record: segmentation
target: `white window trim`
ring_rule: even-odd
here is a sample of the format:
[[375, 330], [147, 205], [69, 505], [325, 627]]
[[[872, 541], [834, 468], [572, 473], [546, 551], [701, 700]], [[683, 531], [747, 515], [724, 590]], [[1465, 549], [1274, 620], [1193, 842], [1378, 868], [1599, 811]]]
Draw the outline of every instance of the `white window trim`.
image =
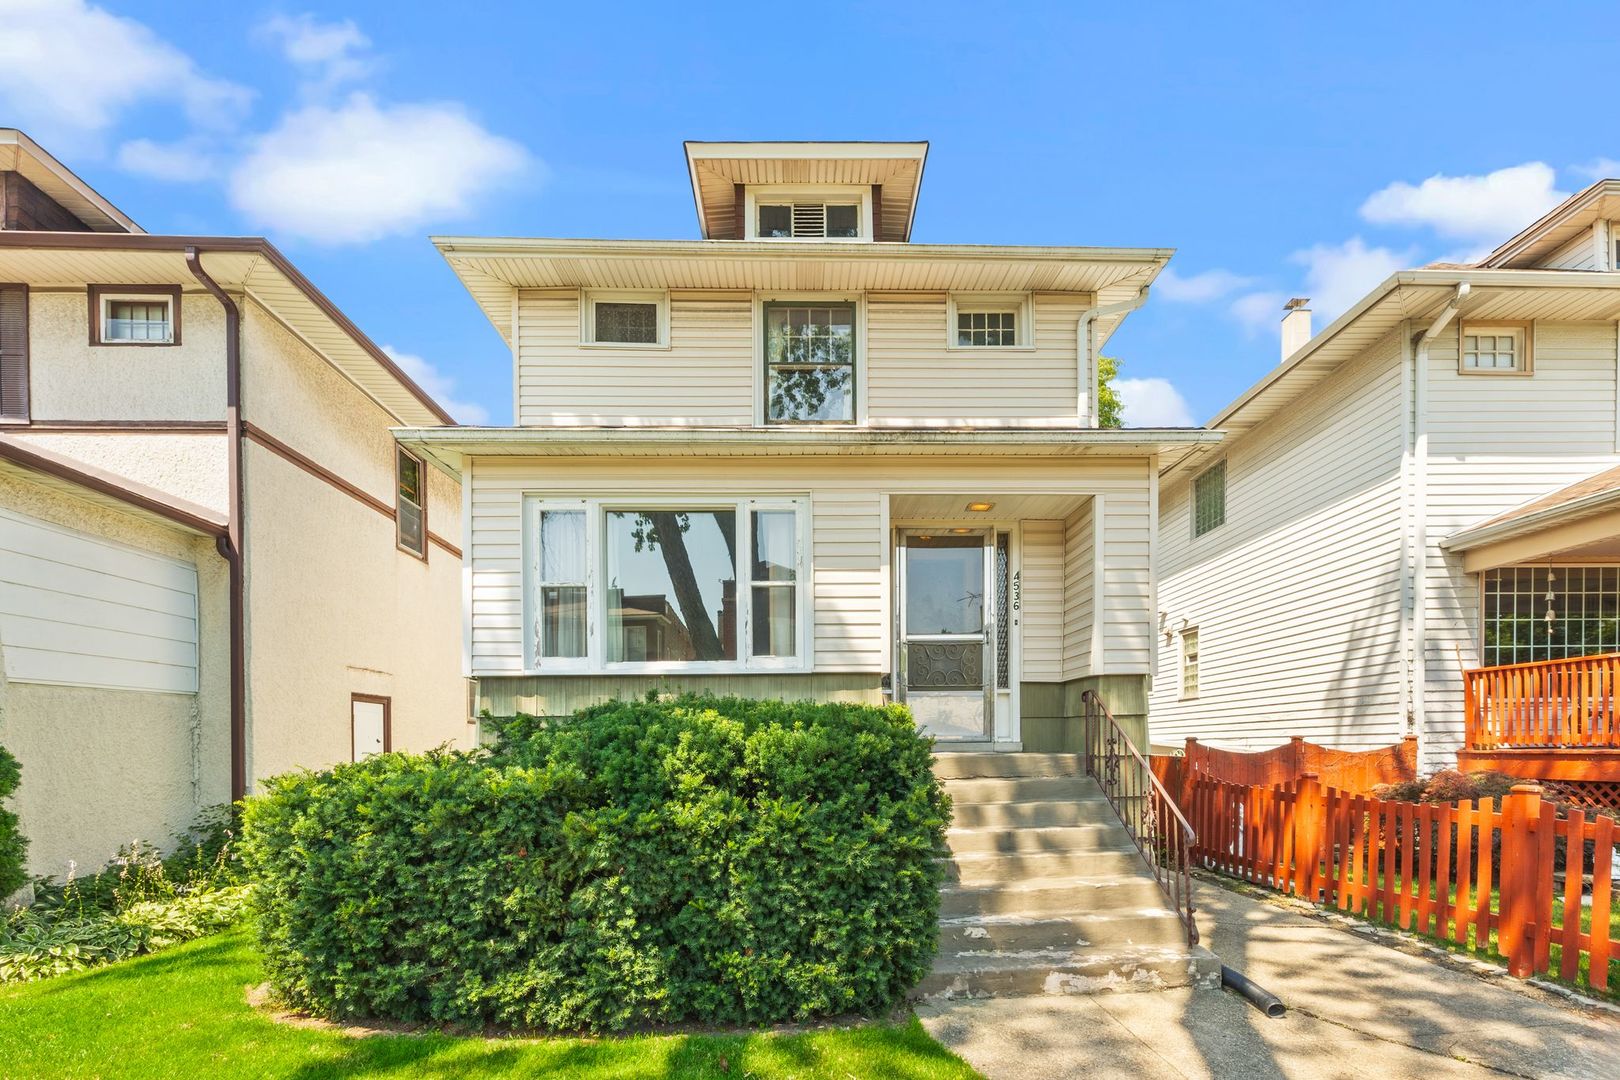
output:
[[[1535, 326], [1534, 321], [1499, 320], [1468, 320], [1459, 323], [1457, 341], [1457, 354], [1458, 374], [1468, 376], [1499, 377], [1524, 377], [1534, 374]], [[1500, 335], [1510, 333], [1518, 337], [1520, 348], [1517, 365], [1512, 369], [1472, 368], [1464, 366], [1464, 338], [1469, 335], [1490, 334]]]
[[[986, 353], [1030, 352], [1034, 350], [1033, 306], [1032, 295], [1028, 293], [1006, 293], [960, 294], [952, 293], [947, 299], [946, 350], [951, 351]], [[957, 342], [959, 313], [990, 312], [1002, 312], [1013, 311], [1016, 316], [1016, 345], [962, 345]]]
[[[669, 350], [670, 344], [669, 292], [657, 290], [585, 290], [581, 292], [580, 315], [580, 347], [617, 350]], [[657, 341], [652, 343], [614, 342], [599, 342], [595, 340], [594, 306], [600, 302], [637, 303], [653, 303], [657, 305]]]
[[[871, 243], [873, 235], [873, 211], [870, 186], [814, 185], [748, 185], [745, 189], [745, 240], [767, 243], [832, 243], [836, 244]], [[761, 237], [758, 232], [758, 208], [760, 204], [791, 203], [795, 201], [805, 203], [840, 204], [855, 203], [858, 207], [860, 235], [855, 237]]]
[[[862, 427], [868, 424], [868, 307], [865, 293], [802, 292], [758, 292], [754, 293], [752, 330], [753, 372], [753, 426], [769, 428], [839, 428]], [[847, 303], [855, 305], [856, 334], [855, 353], [855, 400], [852, 421], [818, 423], [770, 422], [767, 418], [765, 400], [767, 380], [764, 338], [767, 304], [798, 303]]]
[[[594, 498], [553, 498], [533, 494], [525, 496], [523, 520], [523, 616], [524, 674], [586, 673], [606, 676], [691, 673], [808, 672], [812, 670], [814, 603], [811, 575], [811, 500], [806, 496], [716, 497], [712, 495]], [[607, 662], [603, 601], [607, 572], [604, 533], [608, 511], [633, 509], [732, 510], [737, 514], [738, 659], [722, 661]], [[587, 655], [582, 658], [540, 658], [537, 638], [539, 607], [539, 515], [544, 510], [585, 510], [586, 516]], [[752, 657], [752, 511], [789, 510], [796, 514], [797, 543], [795, 657]]]
[[[96, 344], [103, 346], [145, 346], [174, 344], [174, 336], [176, 312], [174, 298], [166, 293], [108, 292], [104, 291], [99, 294], [98, 324]], [[127, 302], [147, 304], [161, 303], [167, 311], [167, 333], [162, 339], [130, 339], [114, 338], [108, 335], [111, 305], [115, 302]]]
[[1188, 694], [1186, 685], [1187, 655], [1186, 641], [1189, 634], [1199, 637], [1199, 626], [1185, 626], [1178, 633], [1178, 700], [1185, 701], [1197, 700], [1200, 695], [1203, 672], [1201, 638], [1198, 638], [1198, 685]]

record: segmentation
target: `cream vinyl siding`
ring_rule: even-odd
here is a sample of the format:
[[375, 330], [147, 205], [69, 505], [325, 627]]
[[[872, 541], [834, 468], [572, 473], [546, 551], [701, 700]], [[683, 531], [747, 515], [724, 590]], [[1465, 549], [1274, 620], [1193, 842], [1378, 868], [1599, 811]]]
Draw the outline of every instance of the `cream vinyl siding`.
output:
[[[1150, 700], [1153, 741], [1175, 745], [1188, 736], [1236, 749], [1278, 745], [1294, 735], [1344, 748], [1392, 743], [1403, 734], [1400, 694], [1401, 378], [1398, 337], [1391, 334], [1361, 359], [1325, 380], [1299, 409], [1227, 445], [1227, 523], [1194, 540], [1189, 514], [1192, 468], [1179, 471], [1161, 490], [1159, 607], [1165, 621], [1157, 636], [1158, 670]], [[1179, 700], [1179, 630], [1187, 625], [1200, 628], [1200, 695], [1194, 702]]]
[[0, 646], [7, 680], [126, 690], [195, 694], [198, 684], [198, 574], [194, 565], [141, 550], [15, 512], [0, 510]]
[[1549, 269], [1590, 270], [1599, 270], [1596, 243], [1591, 228], [1584, 230], [1558, 250], [1548, 257], [1542, 267]]
[[1095, 508], [1094, 502], [1072, 514], [1063, 525], [1065, 534], [1064, 588], [1065, 606], [1062, 645], [1063, 677], [1069, 679], [1091, 675], [1095, 601], [1093, 586], [1095, 550], [1094, 536]]
[[753, 301], [751, 294], [734, 292], [698, 293], [677, 291], [670, 295], [668, 348], [581, 345], [581, 294], [577, 291], [520, 290], [516, 307], [516, 421], [518, 425], [592, 425], [689, 423], [711, 425], [748, 425], [754, 421]]
[[1457, 335], [1453, 330], [1435, 341], [1430, 351], [1428, 424], [1430, 431], [1427, 504], [1426, 762], [1448, 764], [1463, 735], [1461, 670], [1478, 663], [1479, 601], [1475, 576], [1462, 572], [1462, 555], [1447, 553], [1439, 545], [1448, 535], [1620, 463], [1616, 448], [1616, 329], [1613, 323], [1536, 323], [1534, 373], [1527, 377], [1466, 376], [1457, 374]]
[[1019, 628], [1021, 633], [1022, 680], [1060, 682], [1064, 679], [1063, 649], [1066, 585], [1064, 577], [1065, 544], [1063, 522], [1034, 520], [1022, 522], [1021, 603]]
[[[471, 674], [485, 676], [525, 674], [522, 510], [525, 495], [554, 498], [802, 496], [809, 500], [813, 659], [815, 672], [879, 672], [888, 670], [890, 651], [890, 539], [884, 527], [884, 493], [953, 493], [965, 490], [1106, 494], [1110, 584], [1105, 600], [1109, 670], [1144, 674], [1149, 667], [1148, 464], [1145, 459], [1050, 460], [1033, 458], [973, 459], [956, 456], [901, 458], [774, 458], [477, 458], [472, 466], [469, 558], [471, 562]], [[1050, 550], [1062, 535], [1054, 526], [1044, 543], [1046, 570], [1041, 570], [1043, 541], [1038, 537], [1035, 578], [1060, 581], [1061, 553]], [[1049, 595], [1043, 602], [1049, 624], [1061, 618], [1061, 596]], [[1025, 677], [1029, 679], [1029, 626], [1025, 623]], [[1045, 671], [1054, 671], [1057, 661], [1048, 655]]]
[[949, 325], [946, 294], [871, 294], [867, 306], [867, 415], [872, 422], [914, 420], [976, 424], [1004, 420], [1053, 426], [1074, 426], [1078, 415], [1077, 322], [1089, 303], [1089, 295], [1036, 294], [1033, 299], [1033, 347], [946, 348], [955, 341], [955, 328]]

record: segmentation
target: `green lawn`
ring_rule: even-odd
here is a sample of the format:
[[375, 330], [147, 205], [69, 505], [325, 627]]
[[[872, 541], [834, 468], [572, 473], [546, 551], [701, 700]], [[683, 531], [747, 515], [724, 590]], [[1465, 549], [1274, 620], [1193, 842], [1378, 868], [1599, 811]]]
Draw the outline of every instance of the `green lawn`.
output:
[[245, 1004], [244, 989], [263, 980], [247, 931], [237, 930], [150, 956], [75, 975], [0, 990], [0, 1077], [35, 1080], [61, 1077], [176, 1078], [212, 1080], [231, 1078], [415, 1077], [752, 1078], [971, 1078], [977, 1074], [927, 1035], [917, 1021], [795, 1034], [637, 1036], [617, 1039], [489, 1040], [435, 1034], [356, 1037], [273, 1022]]

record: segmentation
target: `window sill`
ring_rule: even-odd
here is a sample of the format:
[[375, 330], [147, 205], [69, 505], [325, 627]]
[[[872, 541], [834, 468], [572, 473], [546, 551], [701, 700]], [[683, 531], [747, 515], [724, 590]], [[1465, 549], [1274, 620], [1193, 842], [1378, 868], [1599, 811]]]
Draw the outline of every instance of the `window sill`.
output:
[[[712, 662], [642, 662], [588, 666], [572, 666], [560, 663], [555, 666], [530, 668], [523, 671], [519, 677], [582, 676], [599, 678], [623, 676], [680, 675], [752, 675], [809, 674], [814, 670], [810, 664], [798, 663], [777, 665], [760, 662], [748, 665], [730, 661]], [[502, 672], [473, 677], [504, 678], [508, 673]]]
[[653, 343], [630, 343], [583, 341], [579, 343], [579, 348], [588, 349], [651, 351], [668, 351], [672, 347], [667, 342]]
[[1478, 369], [1460, 368], [1457, 373], [1461, 376], [1470, 377], [1499, 378], [1528, 377], [1534, 374], [1534, 369], [1524, 370]]
[[140, 341], [106, 340], [99, 339], [93, 343], [97, 347], [132, 348], [155, 347], [175, 347], [178, 343], [172, 340], [156, 341]]
[[996, 353], [1030, 353], [1036, 351], [1036, 347], [1032, 344], [1002, 345], [997, 346], [989, 345], [964, 345], [947, 343], [946, 348], [947, 352]]

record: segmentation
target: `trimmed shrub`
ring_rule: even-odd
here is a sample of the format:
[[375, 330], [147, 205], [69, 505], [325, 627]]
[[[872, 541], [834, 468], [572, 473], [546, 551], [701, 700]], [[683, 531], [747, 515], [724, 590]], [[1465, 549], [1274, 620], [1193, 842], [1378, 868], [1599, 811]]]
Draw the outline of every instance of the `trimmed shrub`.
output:
[[3, 900], [27, 883], [25, 864], [27, 841], [20, 831], [18, 816], [5, 808], [4, 803], [17, 789], [20, 783], [20, 766], [13, 755], [0, 746], [0, 900]]
[[247, 808], [244, 849], [270, 982], [288, 1002], [321, 1015], [601, 1031], [683, 1020], [754, 1024], [887, 1008], [927, 972], [935, 949], [947, 801], [932, 775], [930, 749], [903, 708], [688, 697], [669, 702], [609, 703], [556, 723], [519, 716], [502, 722], [489, 751], [382, 755], [324, 772], [279, 777]]

